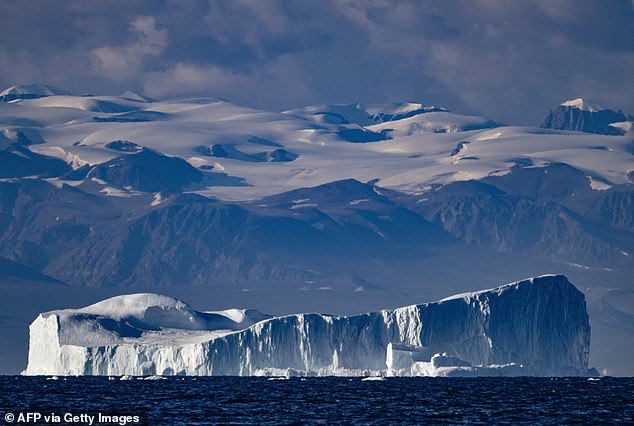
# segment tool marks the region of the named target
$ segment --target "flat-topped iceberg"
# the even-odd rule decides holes
[[[252,310],[231,310],[219,312],[199,312],[173,298],[152,294],[118,296],[81,309],[61,310],[40,314],[30,326],[30,345],[26,375],[324,375],[429,376],[532,375],[541,376],[588,375],[590,329],[584,296],[562,275],[548,275],[521,281],[488,290],[458,295],[435,302],[351,316],[336,316],[311,313],[271,317]]]

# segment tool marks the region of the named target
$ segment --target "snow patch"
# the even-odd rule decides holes
[[[295,204],[290,207],[292,209],[310,208],[317,207],[317,204],[312,203],[309,203],[305,204]]]
[[[108,186],[107,186],[99,191],[99,192],[104,194],[107,196],[117,197],[122,198],[127,198],[132,196],[132,194],[128,191]]]
[[[153,200],[150,204],[153,207],[160,205],[164,200],[162,197],[162,195],[160,192],[155,194]]]
[[[606,109],[596,104],[590,103],[581,98],[577,98],[575,99],[566,101],[561,104],[561,106],[570,107],[579,109],[583,111],[594,112],[605,110]]]
[[[632,130],[634,122],[630,121],[622,121],[624,122],[619,122],[611,123],[608,125],[619,129],[625,133],[629,133]]]
[[[504,135],[504,133],[499,131],[488,131],[482,133],[478,136],[471,140],[476,141],[482,141],[498,139]]]
[[[590,180],[590,185],[593,190],[604,191],[609,189],[613,186],[601,181],[597,180],[590,176],[588,176],[589,182]]]

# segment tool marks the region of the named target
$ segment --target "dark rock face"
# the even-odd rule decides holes
[[[216,144],[211,147],[210,151],[210,155],[215,157],[222,158],[228,157],[228,153],[222,144]]]
[[[147,149],[143,149],[137,153],[118,157],[94,167],[88,176],[98,178],[123,188],[127,187],[146,192],[175,191],[201,181],[203,176],[198,170],[182,159],[163,155]]]
[[[376,142],[390,139],[390,137],[383,133],[375,132],[359,127],[343,127],[336,133],[340,138],[348,142],[355,143],[363,143]]]
[[[379,113],[375,114],[370,117],[375,122],[379,123],[391,121],[396,121],[412,117],[418,115],[431,112],[447,112],[448,110],[444,108],[440,107],[425,107],[417,109],[404,113],[393,114],[385,113]]]
[[[606,191],[592,191],[587,178],[581,171],[567,165],[555,164],[548,167],[523,169],[519,168],[504,176],[488,177],[479,182],[455,182],[425,195],[425,200],[417,203],[412,207],[427,219],[442,226],[447,232],[468,243],[501,251],[520,253],[578,264],[591,265],[630,265],[629,253],[634,249],[634,235],[632,231],[634,190],[630,187]]]
[[[144,149],[143,147],[133,142],[129,141],[120,140],[116,140],[106,144],[105,147],[112,150],[123,152],[138,152]]]
[[[30,179],[14,183],[7,182],[0,184],[0,255],[10,260],[41,272],[57,258],[65,256],[92,234],[94,229],[106,229],[107,219],[112,217],[113,213],[107,202],[99,197],[82,192],[69,186],[58,188],[46,182]]]
[[[541,201],[561,201],[570,197],[578,197],[592,192],[588,177],[578,169],[563,163],[555,163],[545,167],[513,168],[510,174],[502,176],[492,176],[482,179],[483,183],[488,183],[507,193]]]
[[[259,152],[250,154],[240,150],[233,144],[215,144],[209,148],[203,146],[199,148],[199,153],[219,158],[227,158],[249,162],[289,162],[293,161],[299,157],[297,154],[282,148],[279,148],[269,152]],[[272,146],[276,146],[274,142],[267,143],[268,141],[259,139],[255,142],[249,141],[258,145]]]
[[[4,284],[5,281],[14,283],[20,281],[39,282],[47,284],[62,284],[60,281],[43,274],[34,269],[18,263],[9,260],[2,257],[0,257],[0,285]]]
[[[146,122],[165,120],[170,116],[167,114],[155,111],[132,111],[122,113],[115,116],[97,116],[93,117],[94,121],[99,122],[114,122],[123,123]],[[114,107],[105,107],[106,111],[102,112],[110,112],[108,108],[112,109]],[[124,107],[123,111],[127,111]],[[114,106],[116,112],[118,112]]]
[[[613,188],[595,197],[586,205],[581,205],[576,208],[589,218],[608,224],[611,227],[631,232],[634,232],[634,185],[624,185],[622,186]]]
[[[633,118],[627,116],[620,111],[616,112],[608,109],[597,111],[586,111],[575,107],[561,105],[550,112],[540,127],[548,129],[571,130],[600,134],[613,135],[621,135],[624,133],[619,129],[609,125],[612,123],[622,122]]]
[[[59,159],[35,153],[23,146],[16,144],[10,144],[5,151],[0,151],[0,178],[12,178],[30,176],[38,176],[47,178],[60,176],[71,171],[71,167],[65,162]]]
[[[267,154],[267,160],[273,162],[288,162],[293,161],[298,158],[298,155],[292,152],[279,148]]]
[[[456,182],[414,197],[348,179],[310,188],[299,189],[260,200],[235,204],[176,192],[165,194],[160,204],[153,204],[153,193],[124,198],[104,196],[88,182],[76,188],[64,185],[60,188],[37,178],[0,183],[0,257],[10,261],[5,268],[28,277],[46,275],[73,285],[106,286],[191,284],[196,285],[229,285],[233,283],[315,282],[369,288],[370,284],[341,283],[341,276],[352,276],[381,285],[414,276],[412,267],[423,264],[444,269],[449,258],[454,268],[455,258],[491,256],[497,263],[506,253],[584,265],[631,267],[632,257],[623,253],[634,253],[634,188],[627,186],[594,192],[582,172],[567,165],[556,164],[543,168],[514,169],[510,174],[478,181]],[[113,167],[97,166],[105,174],[99,175],[119,185],[151,190],[165,187],[161,175],[183,185],[193,180],[171,176],[171,159],[147,150],[112,160]],[[146,172],[142,179],[127,169],[137,167],[155,168],[157,173]]]
[[[58,188],[45,182],[30,181],[0,184],[0,256],[70,284],[96,286],[192,284],[203,285],[238,282],[296,282],[365,272],[373,265],[381,270],[394,259],[409,259],[413,262],[429,254],[430,247],[457,243],[452,237],[420,216],[375,193],[372,186],[353,181],[342,181],[288,195],[293,198],[300,195],[316,200],[320,205],[296,209],[297,203],[287,202],[285,198],[262,200],[271,204],[271,209],[260,208],[256,203],[232,204],[176,195],[157,207],[151,206],[152,195],[122,199],[92,195],[70,186]],[[356,204],[350,202],[362,199],[369,201]]]

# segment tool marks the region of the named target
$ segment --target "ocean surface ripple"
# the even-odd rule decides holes
[[[291,378],[279,380],[267,378],[211,377],[178,377],[122,380],[118,377],[62,377],[56,378],[5,376],[1,378],[0,415],[31,412],[80,415],[85,414],[123,415],[139,416],[140,424],[230,424],[253,425],[344,424],[593,424],[634,423],[634,379],[604,377],[599,379],[571,378],[390,378],[383,380],[363,380],[359,378]]]

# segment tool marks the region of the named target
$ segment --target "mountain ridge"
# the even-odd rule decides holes
[[[620,111],[619,112],[590,103],[581,98],[577,98],[569,101],[564,102],[550,112],[540,127],[549,129],[568,130],[572,130],[598,134],[615,135],[622,135],[626,132],[614,124],[630,121],[634,121],[634,116],[627,115]]]

